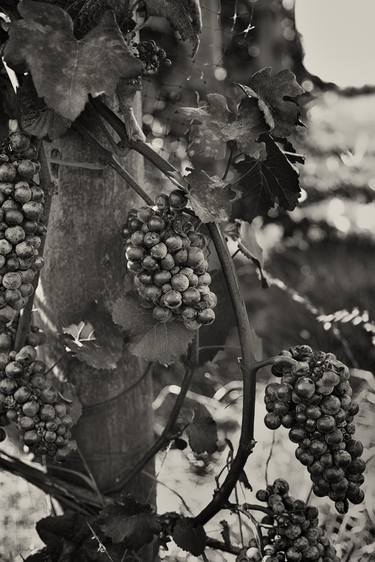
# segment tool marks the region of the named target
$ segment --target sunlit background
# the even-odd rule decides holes
[[[305,65],[308,71],[319,76],[322,80],[336,83],[340,87],[360,87],[366,84],[375,84],[375,67],[374,63],[375,45],[374,23],[375,19],[375,0],[295,0],[295,11],[297,28],[303,37],[303,44],[305,51]],[[292,3],[288,0],[287,4]]]

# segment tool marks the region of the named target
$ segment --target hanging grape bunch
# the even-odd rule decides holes
[[[34,292],[33,282],[38,270],[43,266],[43,260],[38,251],[41,245],[41,237],[46,231],[41,219],[43,212],[44,192],[34,181],[35,176],[39,171],[39,164],[36,159],[36,150],[26,134],[17,130],[10,133],[7,141],[3,143],[0,152],[0,280],[0,305],[2,317],[11,320],[14,315],[14,311],[19,311],[25,306],[29,298]]]
[[[211,277],[208,272],[207,249],[207,241],[204,235],[196,231],[197,218],[186,213],[187,198],[181,190],[175,190],[169,196],[162,194],[156,198],[155,208],[147,207],[130,211],[123,233],[125,240],[126,256],[128,269],[135,274],[135,285],[142,305],[153,310],[155,320],[162,323],[175,319],[181,320],[187,329],[195,331],[201,326],[211,324],[215,319],[214,309],[217,303],[216,295],[210,290]]]
[[[6,436],[3,428],[11,422],[15,422],[19,430],[22,442],[33,452],[39,455],[43,454],[60,459],[65,458],[70,451],[72,446],[70,429],[74,422],[69,414],[67,405],[55,389],[49,385],[46,376],[46,366],[43,362],[36,359],[36,351],[33,346],[25,345],[18,353],[14,351],[8,352],[1,351],[0,356],[0,426],[0,440],[4,440]]]
[[[335,549],[319,526],[318,509],[308,505],[303,501],[295,499],[289,495],[289,483],[282,479],[276,479],[272,485],[267,486],[267,490],[259,490],[256,495],[259,501],[266,502],[271,515],[265,517],[262,523],[270,525],[265,541],[267,544],[264,549],[268,556],[264,559],[268,562],[308,562],[312,561],[339,562]]]
[[[359,408],[357,403],[353,401],[348,368],[331,353],[315,352],[307,345],[291,347],[288,351],[283,351],[272,367],[273,374],[281,379],[281,383],[271,383],[266,387],[265,402],[268,413],[264,416],[267,428],[276,429],[281,426],[288,428],[290,440],[298,445],[295,453],[298,460],[306,466],[313,484],[313,492],[320,497],[328,496],[334,502],[338,513],[346,513],[350,502],[357,505],[363,501],[364,494],[360,487],[364,481],[365,462],[360,458],[363,451],[363,445],[353,437],[355,431],[354,418]]]
[[[147,73],[153,74],[157,72],[162,65],[169,66],[172,64],[171,60],[168,58],[165,50],[157,46],[156,42],[153,40],[146,40],[138,43],[134,43],[135,49],[138,54],[138,58],[144,63],[145,67]]]

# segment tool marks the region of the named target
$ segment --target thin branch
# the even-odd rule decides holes
[[[73,126],[81,135],[98,149],[99,149],[106,160],[108,166],[115,170],[138,195],[149,205],[153,205],[154,203],[153,199],[148,195],[133,177],[122,165],[118,160],[117,157],[101,144],[98,140],[87,128],[80,124],[76,123]]]
[[[237,514],[239,526],[240,538],[242,547],[244,547],[244,540],[243,527],[241,515],[240,511],[237,511]],[[236,484],[234,489],[236,504],[238,505],[239,503],[239,499],[237,487],[237,484]]]
[[[106,400],[94,403],[83,407],[83,416],[95,415],[99,411],[103,408],[108,408],[122,397],[130,392],[140,384],[150,373],[153,367],[153,363],[149,363],[141,375],[132,383],[127,387],[112,397]]]
[[[105,505],[103,496],[100,491],[98,485],[94,476],[83,454],[78,446],[77,445],[77,450],[78,454],[80,457],[84,467],[91,481],[93,489],[94,489],[97,494],[98,498],[104,508],[104,504]]]
[[[235,555],[239,555],[241,552],[241,548],[236,546],[230,545],[225,544],[225,543],[215,539],[208,537],[207,537],[206,541],[206,545],[210,548],[231,554]]]
[[[44,207],[44,224],[47,226],[51,206],[54,183],[51,177],[48,160],[44,143],[42,142],[39,148],[39,160],[41,165],[40,176],[40,186],[43,188],[45,196]],[[38,271],[33,281],[34,293],[29,297],[28,301],[19,318],[17,328],[15,339],[15,350],[18,351],[22,348],[26,341],[29,331],[32,318],[32,314],[36,290],[39,282],[40,271]],[[45,244],[46,234],[43,234],[40,245],[39,253],[42,257]]]
[[[129,472],[126,470],[120,472],[115,480],[115,484],[106,490],[106,493],[114,493],[124,488],[137,474],[141,472],[144,468],[154,457],[161,450],[175,437],[174,428],[186,395],[190,387],[194,372],[194,368],[188,366],[185,373],[181,386],[180,392],[177,397],[172,410],[165,427],[162,433],[150,448],[146,452],[143,456]]]
[[[193,513],[191,509],[187,503],[182,495],[176,490],[172,488],[164,482],[160,480],[156,477],[147,472],[148,471],[142,470],[142,474],[151,479],[159,485],[162,486],[168,490],[176,496],[181,502],[186,511],[187,511],[192,517]]]
[[[236,273],[227,245],[219,228],[215,223],[209,223],[208,228],[221,264],[230,295],[236,319],[242,353],[241,367],[243,378],[243,406],[240,439],[237,452],[227,476],[209,504],[200,512],[195,519],[196,524],[204,525],[215,515],[219,512],[228,499],[234,488],[238,479],[255,444],[254,437],[254,427],[256,384],[256,373],[262,367],[269,364],[269,360],[254,364],[252,344],[253,335],[244,301],[240,290]]]
[[[268,474],[269,465],[272,457],[275,443],[276,439],[276,433],[274,430],[273,433],[272,440],[268,456],[265,465],[265,481],[267,487],[269,485]]]
[[[143,141],[139,139],[129,139],[127,133],[125,123],[104,103],[100,99],[96,98],[97,99],[91,99],[91,103],[99,115],[104,118],[107,122],[119,136],[123,142],[127,145],[127,147],[134,150],[143,156],[165,174],[174,185],[184,190],[188,188],[187,182],[176,168],[153,149],[153,148]]]
[[[22,478],[58,500],[63,504],[78,512],[90,515],[100,510],[102,506],[98,499],[97,494],[88,489],[82,487],[59,479],[40,470],[8,454],[4,451],[0,450],[0,468]]]

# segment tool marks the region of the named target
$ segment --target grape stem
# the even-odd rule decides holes
[[[39,148],[39,161],[41,165],[40,176],[40,185],[43,189],[45,195],[43,223],[48,227],[48,223],[54,186],[54,183],[51,177],[46,149],[44,143],[42,142]],[[33,281],[34,292],[30,297],[18,320],[14,347],[16,351],[19,351],[25,344],[30,328],[35,295],[38,284],[39,283],[40,271],[38,271]],[[44,245],[45,247],[46,233],[42,238],[41,245],[39,251],[40,255],[43,255]]]

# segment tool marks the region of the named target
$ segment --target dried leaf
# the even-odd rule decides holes
[[[65,118],[74,121],[84,108],[90,94],[94,97],[104,93],[110,95],[114,94],[119,79],[136,77],[142,70],[143,64],[133,56],[125,42],[112,12],[107,11],[96,27],[80,40],[76,39],[73,33],[73,23],[67,12],[57,6],[31,0],[22,0],[18,6],[18,10],[23,19],[15,21],[11,24],[8,41],[4,51],[4,57],[9,66],[17,70],[29,70],[39,97],[43,98],[49,107]]]
[[[194,520],[191,518],[180,518],[176,523],[173,530],[172,537],[174,541],[179,547],[195,556],[199,556],[204,552],[207,538],[204,528],[200,525],[194,525]]]
[[[276,204],[286,210],[293,210],[297,204],[300,194],[299,177],[298,170],[291,164],[277,145],[270,137],[263,137],[267,148],[267,158],[263,161],[259,161],[252,158],[247,158],[236,164],[235,168],[242,178],[233,189],[238,189],[238,197],[232,204],[232,219],[241,219],[250,223],[257,216],[264,216]]]
[[[236,194],[229,189],[223,180],[216,176],[210,177],[205,171],[193,170],[187,177],[190,187],[189,194],[189,199],[192,207],[196,214],[203,223],[216,222],[223,222],[228,221],[231,214],[231,200]]]
[[[272,68],[264,68],[252,75],[249,82],[249,86],[239,85],[244,92],[251,98],[256,98],[259,103],[259,107],[264,113],[266,120],[270,123],[271,118],[274,122],[273,133],[276,137],[286,137],[293,131],[298,121],[300,110],[296,99],[304,93],[303,88],[297,83],[295,75],[289,70],[285,69],[272,76]]]
[[[239,153],[246,154],[254,158],[262,158],[265,154],[265,148],[263,143],[258,141],[259,136],[269,130],[269,126],[255,99],[245,98],[239,105],[229,109],[228,104],[232,102],[220,94],[208,94],[206,103],[197,108],[181,108],[178,112],[190,121],[189,143],[188,152],[191,157],[221,159],[225,159],[228,142],[235,142]]]
[[[194,337],[194,332],[186,329],[183,324],[176,321],[172,321],[167,323],[158,323],[153,319],[151,311],[143,309],[139,304],[136,295],[132,293],[128,293],[113,303],[112,313],[112,317],[115,323],[122,327],[125,332],[129,337],[129,351],[135,355],[150,361],[158,361],[164,364],[169,364],[173,362],[186,352]]]

